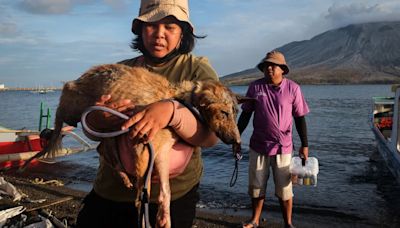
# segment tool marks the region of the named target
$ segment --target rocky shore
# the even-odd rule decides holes
[[[74,190],[66,187],[62,185],[62,181],[56,180],[48,180],[41,178],[35,178],[28,175],[18,175],[15,173],[10,174],[2,173],[1,176],[8,182],[15,186],[19,192],[25,195],[28,200],[21,200],[17,202],[13,202],[9,197],[3,197],[0,201],[0,210],[17,206],[24,206],[26,209],[24,213],[28,215],[28,217],[33,217],[44,212],[46,212],[52,215],[63,224],[67,224],[70,227],[74,227],[76,222],[76,217],[80,209],[82,199],[86,196],[86,192]],[[248,217],[245,215],[240,216],[221,211],[210,211],[206,209],[198,209],[196,218],[194,223],[193,228],[208,227],[212,228],[235,227],[239,227],[242,222]],[[269,223],[263,222],[262,227],[281,227],[280,222]],[[44,200],[43,203],[39,201]]]
[[[24,213],[29,217],[33,217],[39,214],[49,214],[61,224],[66,224],[70,227],[74,227],[76,222],[76,218],[81,206],[81,202],[86,194],[86,192],[76,190],[63,186],[61,180],[53,179],[47,179],[43,177],[33,177],[28,174],[19,174],[15,172],[0,173],[0,176],[13,185],[22,193],[26,195],[26,199],[15,202],[7,197],[0,198],[0,210],[2,210],[20,205],[26,208]],[[240,210],[226,209],[216,209],[198,208],[196,218],[192,228],[203,228],[201,227],[214,228],[241,227],[242,222],[247,220],[250,216],[251,212],[247,209]],[[310,213],[306,210],[298,209],[295,204],[293,219],[297,227],[375,227],[374,225],[366,224],[365,221],[357,221],[350,217],[338,216],[334,214],[315,213]],[[259,227],[274,228],[283,227],[281,216],[277,208],[270,208],[266,207],[265,211],[269,212],[264,214]]]

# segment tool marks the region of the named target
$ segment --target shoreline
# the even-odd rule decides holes
[[[46,179],[45,176],[35,177],[24,175],[14,172],[0,174],[7,181],[12,184],[21,192],[27,195],[32,200],[47,199],[42,203],[13,202],[5,197],[0,200],[0,209],[5,209],[14,206],[22,205],[28,210],[36,211],[40,209],[45,209],[61,221],[67,221],[68,227],[74,227],[77,215],[80,209],[82,200],[86,196],[87,192],[79,190],[75,190],[69,187],[56,185],[54,179]],[[379,227],[379,224],[371,224],[367,221],[344,213],[319,213],[318,210],[302,208],[301,205],[294,205],[293,214],[293,222],[296,227],[363,227]],[[199,228],[205,227],[214,228],[241,227],[242,222],[247,221],[251,215],[251,210],[247,208],[245,209],[233,209],[227,208],[221,209],[197,208],[196,217],[192,228]],[[282,218],[280,212],[279,207],[265,205],[259,227],[274,228],[279,227],[283,227]],[[35,178],[38,179],[35,184]],[[49,184],[42,184],[47,182]]]
[[[51,91],[55,91],[62,90],[62,87],[29,87],[6,87],[4,88],[0,88],[0,92],[3,91],[46,91],[44,92]]]

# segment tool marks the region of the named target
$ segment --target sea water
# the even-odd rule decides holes
[[[371,96],[391,96],[390,85],[303,85],[302,89],[311,111],[306,117],[310,155],[317,158],[319,162],[318,185],[312,188],[298,187],[294,186],[294,215],[303,213],[341,217],[345,217],[371,227],[400,227],[400,186],[391,175],[383,163],[376,154],[375,140],[369,124],[372,104]],[[204,172],[200,187],[201,199],[198,206],[202,208],[247,210],[251,208],[250,200],[247,194],[248,145],[252,130],[251,121],[242,136],[244,157],[239,163],[239,171],[236,183],[233,187],[229,186],[235,163],[230,146],[220,143],[214,147],[203,150]],[[37,129],[39,121],[39,107],[41,101],[52,110],[53,118],[59,97],[60,91],[44,94],[34,94],[27,91],[9,91],[0,93],[0,125],[16,129]],[[95,150],[63,158],[56,165],[40,165],[36,172],[48,172],[60,178],[65,179],[69,186],[88,191],[95,176],[98,165],[98,156]],[[279,204],[274,195],[274,190],[272,178],[270,178],[267,189],[266,204],[267,210],[279,212]],[[236,86],[232,90],[243,95],[247,91],[247,86]],[[300,143],[296,130],[294,130],[294,143],[297,150]],[[82,135],[79,127],[76,131]]]

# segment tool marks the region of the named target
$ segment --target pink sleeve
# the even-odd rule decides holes
[[[193,115],[191,111],[182,104],[177,101],[173,101],[174,107],[174,112],[171,120],[169,124],[178,135],[185,141],[190,144],[195,146],[208,147],[214,146],[218,140],[214,132],[210,131],[207,126],[205,126]]]

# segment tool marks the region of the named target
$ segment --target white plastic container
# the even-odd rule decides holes
[[[305,163],[305,166],[302,165],[302,159],[299,157],[293,157],[291,161],[290,168],[290,170],[292,178],[292,183],[295,185],[316,186],[317,184],[317,177],[319,170],[319,168],[318,159],[314,157],[308,157],[308,158]]]

